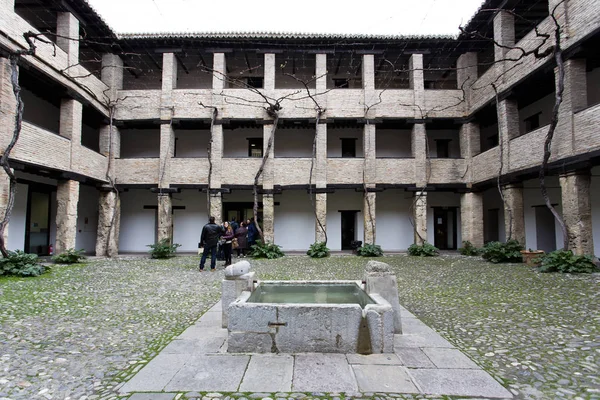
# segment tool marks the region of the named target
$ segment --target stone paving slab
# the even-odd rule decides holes
[[[370,355],[352,354],[347,354],[346,356],[349,364],[354,364],[377,365],[402,365],[402,362],[399,357],[395,354],[374,354]]]
[[[344,354],[334,354],[308,353],[295,355],[295,361],[292,390],[298,392],[349,392],[357,390],[357,384],[350,366]]]
[[[413,369],[408,371],[422,392],[427,394],[467,396],[494,398],[512,398],[512,394],[489,375],[485,371],[478,369],[467,370],[463,369]]]
[[[218,302],[193,325],[167,346],[161,353],[120,389],[121,393],[141,392],[134,395],[172,395],[172,392],[289,392],[350,393],[360,391],[364,392],[467,396],[490,398],[512,398],[511,393],[446,340],[401,306],[404,335],[395,335],[395,354],[375,354],[371,355],[306,353],[294,354],[227,354],[227,329],[220,328],[221,308]],[[162,400],[168,397],[149,397],[148,400]]]
[[[452,368],[457,369],[478,369],[479,366],[457,349],[451,348],[423,348],[423,351],[427,356],[435,365],[437,368],[444,369]]]
[[[418,389],[412,382],[405,368],[388,365],[351,365],[355,374],[358,385],[358,389],[363,392],[419,393]]]
[[[173,400],[177,394],[178,393],[136,393],[131,396],[128,400]]]
[[[250,357],[245,355],[195,355],[190,357],[165,387],[165,391],[225,391],[230,392],[237,391],[249,361]]]
[[[291,392],[292,380],[294,365],[294,356],[286,354],[266,354],[264,355],[253,355],[247,369],[239,388],[239,392]]]
[[[409,368],[434,368],[436,367],[426,354],[424,353],[422,349],[415,347],[411,347],[401,348],[395,347],[395,352],[401,360],[403,365]]]
[[[119,391],[122,393],[133,392],[163,391],[165,387],[173,377],[183,366],[187,360],[192,355],[172,354],[166,354],[160,353],[134,376],[134,377],[122,386]]]
[[[220,349],[223,345],[227,337],[202,337],[198,339],[178,339],[174,340],[162,350],[161,355],[162,353],[169,354],[197,354],[218,353]]]

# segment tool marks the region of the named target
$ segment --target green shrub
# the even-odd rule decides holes
[[[469,241],[463,241],[463,247],[462,247],[458,249],[460,254],[462,255],[469,256],[478,256],[481,252],[482,250],[476,247]]]
[[[251,247],[251,251],[250,256],[254,258],[261,258],[274,259],[279,258],[285,256],[280,246],[273,243],[263,243],[262,241],[258,241],[253,245]]]
[[[308,248],[307,255],[308,255],[312,258],[321,258],[328,257],[330,254],[330,249],[327,247],[325,242],[316,242],[312,244],[311,244],[309,250]]]
[[[70,264],[77,263],[82,260],[86,258],[83,253],[84,253],[84,249],[78,250],[71,248],[60,254],[56,255],[52,257],[53,262],[63,264]]]
[[[47,271],[48,268],[38,263],[38,255],[25,253],[22,251],[18,250],[14,252],[9,250],[8,257],[0,259],[0,275],[10,275],[26,277],[31,276],[38,276]]]
[[[588,255],[574,255],[571,250],[557,250],[548,254],[541,256],[541,265],[538,270],[541,272],[551,272],[574,273],[591,273],[596,271],[597,269],[593,262],[592,256]]]
[[[438,248],[425,241],[423,245],[412,244],[408,249],[408,255],[413,256],[426,257],[430,257],[437,256],[439,252]]]
[[[358,248],[357,251],[357,255],[364,257],[378,257],[383,256],[383,251],[379,245],[370,244],[366,244],[363,246]]]
[[[524,249],[522,245],[517,240],[510,240],[505,243],[499,242],[490,242],[485,245],[482,251],[482,258],[491,262],[494,263],[522,262],[522,256],[520,251]]]
[[[146,245],[152,249],[149,251],[151,258],[158,259],[164,259],[174,257],[176,252],[176,249],[182,245],[175,243],[171,244],[168,239],[164,239],[159,242],[155,244],[151,245]]]

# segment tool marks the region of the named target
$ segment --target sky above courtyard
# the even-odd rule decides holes
[[[116,33],[167,32],[279,32],[360,34],[383,35],[458,35],[458,26],[466,24],[482,3],[482,0],[392,0],[346,1],[332,0],[271,1],[256,0],[252,1],[230,0],[226,1],[210,0],[87,0]]]

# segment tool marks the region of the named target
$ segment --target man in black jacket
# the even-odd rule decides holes
[[[202,272],[204,268],[208,252],[210,251],[211,255],[211,271],[214,271],[216,266],[216,254],[217,244],[220,237],[224,234],[224,230],[222,226],[215,224],[215,218],[211,216],[209,219],[209,223],[203,227],[200,240],[201,244],[204,248],[201,259],[199,267],[200,272]]]

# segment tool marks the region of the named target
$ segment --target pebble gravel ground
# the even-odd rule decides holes
[[[51,273],[38,278],[0,278],[0,399],[68,399],[83,400],[120,398],[117,389],[220,298],[221,267],[217,272],[197,272],[197,257],[182,256],[165,261],[133,257],[110,261],[93,260],[81,266],[54,266]],[[399,255],[377,259],[390,264],[398,276],[400,303],[440,333],[508,387],[519,399],[600,399],[600,274],[584,275],[541,274],[522,264],[493,265],[476,258],[449,256],[424,259]],[[351,256],[336,256],[315,261],[305,256],[290,256],[277,260],[250,260],[259,279],[361,279],[367,259]],[[174,393],[174,399],[226,398],[242,400],[259,398],[348,399],[370,398],[435,399],[439,397],[364,393],[345,394],[291,393]]]

